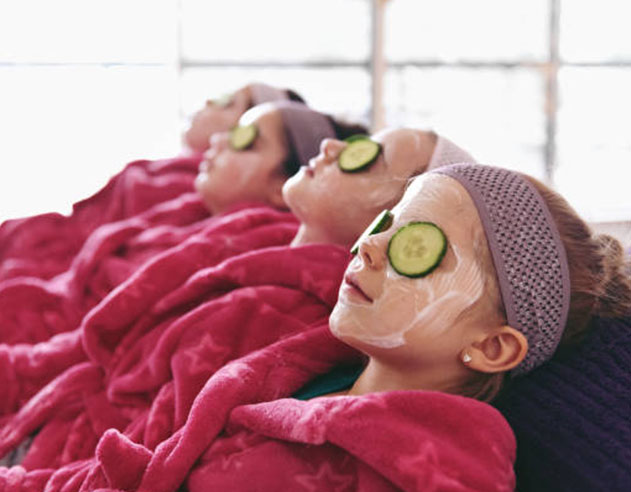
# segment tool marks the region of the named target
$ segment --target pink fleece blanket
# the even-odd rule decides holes
[[[266,207],[252,207],[204,221],[194,227],[172,228],[163,226],[145,230],[134,236],[134,244],[140,244],[138,255],[128,241],[123,256],[92,254],[89,261],[75,263],[76,268],[67,274],[67,282],[56,284],[59,278],[25,286],[24,278],[11,281],[12,289],[0,290],[0,300],[5,298],[5,309],[0,312],[4,339],[14,341],[41,337],[44,341],[36,344],[0,344],[0,415],[14,411],[31,396],[64,370],[87,359],[88,353],[104,367],[118,345],[118,353],[125,353],[123,341],[145,330],[150,331],[158,323],[177,312],[175,308],[163,313],[159,309],[199,284],[203,272],[209,268],[217,275],[232,271],[239,265],[254,282],[263,264],[252,252],[259,249],[288,244],[297,231],[297,221],[291,214]],[[93,292],[106,292],[136,266],[137,255],[143,258],[148,248],[141,239],[148,235],[147,243],[151,252],[174,243],[178,244],[152,257],[108,295],[83,318],[83,313],[99,299]],[[328,276],[329,267],[314,265],[313,273]],[[197,299],[190,296],[178,313],[185,313]],[[230,287],[222,284],[211,290],[214,295],[223,293]],[[9,294],[19,294],[28,288],[29,295],[9,297]],[[117,234],[105,236],[119,245]],[[241,259],[223,264],[224,260],[235,256]],[[51,332],[65,332],[49,338]],[[289,251],[283,258],[292,258]],[[103,248],[110,253],[114,248]],[[92,272],[88,276],[79,272]],[[281,258],[279,265],[287,262]],[[71,287],[78,284],[83,288]]]
[[[6,221],[0,225],[0,280],[25,276],[48,279],[68,269],[75,256],[95,229],[101,225],[137,215],[160,203],[170,200],[193,190],[193,183],[201,158],[200,154],[153,161],[141,160],[132,162],[110,180],[105,187],[90,197],[75,204],[71,216],[52,213],[39,215],[27,218]]]
[[[157,206],[142,214],[101,226],[91,234],[66,271],[47,280],[30,277],[21,277],[0,282],[0,343],[13,344],[42,342],[56,334],[76,328],[85,313],[99,302],[115,287],[128,278],[143,264],[166,250],[191,238],[208,243],[205,254],[217,261],[231,255],[256,247],[287,243],[295,232],[295,220],[291,215],[259,206],[243,206],[222,217],[210,217],[196,193],[189,193]],[[276,222],[282,233],[270,234],[268,239],[253,235],[253,243],[249,246],[242,240],[227,244],[227,238],[235,234],[242,235],[251,227],[261,227]],[[208,248],[218,248],[218,253],[208,253]]]
[[[357,362],[358,355],[331,336],[325,324],[306,329],[226,365],[205,380],[199,379],[195,397],[179,409],[178,384],[167,384],[146,404],[148,410],[133,415],[94,392],[82,398],[93,411],[84,411],[58,424],[56,431],[69,435],[64,446],[43,452],[56,462],[72,447],[79,457],[60,466],[27,470],[23,468],[0,469],[0,491],[145,491],[150,492],[175,491],[184,483],[191,492],[210,490],[383,491],[512,491],[514,486],[512,466],[516,446],[509,426],[494,408],[474,400],[440,393],[416,391],[389,392],[355,397],[321,397],[306,402],[286,398],[317,374],[323,373],[338,363]],[[83,387],[98,386],[99,369],[83,367],[85,382]],[[196,373],[206,359],[192,356],[183,363]],[[99,411],[109,419],[110,430],[94,424]],[[81,454],[98,439],[95,452]],[[137,401],[126,408],[142,406]]]

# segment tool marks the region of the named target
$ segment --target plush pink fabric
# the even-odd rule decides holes
[[[0,280],[25,276],[48,279],[66,270],[89,236],[98,226],[133,216],[145,211],[157,204],[170,200],[193,190],[193,183],[202,155],[191,155],[156,161],[141,160],[132,162],[110,180],[105,187],[90,197],[75,204],[71,216],[54,213],[44,214],[26,218],[6,221],[0,225]]]
[[[466,398],[433,392],[411,391],[390,392],[354,397],[323,397],[304,402],[286,398],[309,380],[339,363],[357,362],[359,355],[332,337],[325,324],[319,324],[229,363],[205,380],[198,380],[195,398],[186,405],[184,414],[178,410],[177,384],[166,384],[146,403],[150,410],[126,417],[130,423],[123,429],[123,420],[101,434],[94,455],[57,466],[28,471],[22,468],[0,469],[0,491],[80,491],[97,490],[175,491],[185,482],[191,492],[206,490],[387,491],[510,491],[515,486],[512,465],[516,448],[512,432],[498,412],[488,405]],[[78,416],[72,425],[91,443],[96,433]],[[186,365],[192,368],[204,363],[201,357],[188,357]],[[114,406],[97,398],[96,406],[105,405],[104,413],[114,413]],[[83,367],[88,380],[96,375],[90,369]],[[71,434],[66,441],[79,441]]]
[[[262,272],[263,265],[252,252],[258,249],[288,244],[297,231],[297,221],[291,214],[266,207],[252,207],[197,223],[192,227],[158,227],[140,231],[133,239],[134,244],[142,246],[136,251],[129,240],[123,255],[93,255],[87,262],[76,262],[77,268],[71,272],[90,271],[81,282],[82,288],[70,288],[73,282],[66,282],[43,312],[32,300],[37,298],[33,293],[46,292],[40,284],[31,287],[31,296],[13,297],[13,302],[7,302],[1,314],[4,340],[31,339],[41,336],[45,341],[35,344],[0,344],[0,415],[15,411],[32,395],[64,370],[77,363],[88,360],[87,353],[104,368],[116,345],[120,345],[119,352],[124,354],[121,340],[150,329],[174,314],[159,313],[156,309],[172,296],[182,295],[189,284],[195,287],[194,278],[200,278],[205,269],[219,265],[213,272],[227,275],[236,265],[252,269],[251,282]],[[147,250],[157,251],[173,243],[177,245],[155,255],[112,291],[82,319],[81,314],[98,301],[98,296],[85,298],[85,293],[106,293],[137,266],[138,255],[142,260]],[[50,319],[61,322],[54,328],[66,332],[49,338],[51,331]],[[23,325],[24,317],[13,316],[17,312],[31,315],[29,324]],[[225,292],[231,287],[223,284],[214,289],[213,294]],[[178,311],[184,313],[197,300],[192,298]],[[312,271],[324,276],[329,271],[324,265]],[[0,299],[8,298],[12,291],[0,291]],[[14,279],[12,283],[24,288],[23,279]],[[77,314],[65,317],[68,305]],[[242,259],[222,264],[227,259],[234,256]],[[75,283],[81,275],[67,276]],[[44,281],[44,287],[57,281]],[[292,258],[289,251],[283,258]],[[111,241],[115,235],[105,236]],[[148,235],[146,242],[141,239]]]
[[[0,281],[0,342],[9,344],[20,343],[35,343],[46,340],[55,334],[75,328],[84,314],[116,286],[131,275],[146,260],[211,225],[215,219],[209,217],[207,212],[196,193],[188,193],[168,202],[156,206],[142,214],[98,227],[86,240],[65,271],[49,279],[27,276]]]

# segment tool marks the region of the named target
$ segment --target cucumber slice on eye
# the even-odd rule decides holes
[[[354,255],[358,252],[360,243],[367,237],[384,231],[388,229],[391,225],[393,220],[393,215],[387,208],[380,213],[366,229],[352,247],[350,253]]]
[[[439,265],[447,250],[447,239],[442,230],[435,224],[428,222],[412,222],[397,231],[390,239],[387,251],[389,262],[397,273],[412,278],[423,277],[429,274]]]
[[[356,134],[348,137],[344,139],[345,144],[346,143],[351,143],[357,140],[370,139],[370,136],[363,134]]]
[[[343,149],[338,158],[338,165],[343,172],[356,172],[365,169],[375,161],[381,151],[381,145],[367,137],[363,136],[353,136],[346,140],[348,143],[347,147]]]
[[[235,127],[230,131],[229,140],[231,147],[235,150],[243,150],[251,146],[255,139],[257,135],[258,131],[256,125],[250,124],[252,125],[239,126]]]

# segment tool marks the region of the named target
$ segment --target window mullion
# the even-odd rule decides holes
[[[548,64],[545,71],[546,83],[546,92],[545,96],[546,126],[545,164],[544,174],[547,182],[552,184],[557,160],[556,136],[557,130],[558,100],[558,78],[560,59],[559,55],[560,15],[560,0],[550,0],[549,37],[549,55]]]

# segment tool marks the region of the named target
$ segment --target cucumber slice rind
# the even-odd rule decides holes
[[[360,243],[368,236],[376,234],[385,230],[389,228],[393,220],[393,216],[389,209],[384,209],[371,223],[362,234],[351,248],[350,253],[354,255],[358,253]]]
[[[381,145],[367,137],[357,135],[350,137],[346,140],[348,144],[341,152],[338,159],[338,165],[341,170],[348,173],[357,172],[365,169],[375,162],[381,151]]]
[[[356,134],[348,137],[344,139],[344,142],[349,144],[355,141],[360,140],[370,139],[370,135],[360,134]]]
[[[255,139],[258,133],[258,129],[255,125],[251,124],[249,125],[241,126],[237,126],[230,130],[229,139],[231,147],[235,150],[243,150],[251,146]]]
[[[447,239],[443,231],[436,224],[429,222],[411,222],[397,231],[389,240],[387,251],[389,261],[394,270],[401,275],[413,278],[424,277],[437,268],[441,262],[447,250]],[[405,245],[411,245],[410,241],[417,242],[422,237],[426,244],[422,246],[422,250],[412,251],[406,250]],[[408,253],[420,253],[412,256]]]

